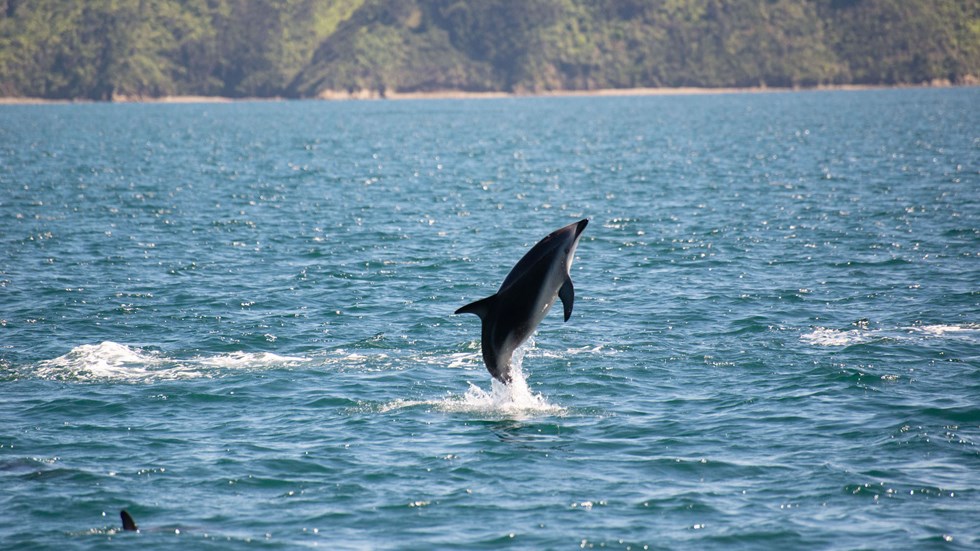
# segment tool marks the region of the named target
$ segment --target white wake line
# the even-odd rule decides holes
[[[237,352],[185,359],[169,358],[155,352],[150,352],[111,341],[105,341],[99,344],[87,344],[74,347],[67,353],[56,358],[39,362],[35,374],[41,378],[58,380],[67,379],[83,381],[108,380],[137,382],[155,380],[188,379],[209,376],[208,369],[240,369],[296,365],[311,360],[305,357],[283,356],[267,352]]]
[[[843,330],[821,327],[814,327],[812,331],[800,335],[800,339],[805,343],[817,346],[847,346],[864,343],[884,338],[899,340],[904,342],[935,338],[974,339],[980,337],[980,324],[949,325],[939,324],[902,327],[894,329],[867,329],[859,328]]]
[[[240,351],[221,355],[198,358],[191,360],[210,367],[223,368],[252,367],[269,365],[298,364],[308,362],[312,360],[312,358],[294,356],[283,356],[268,352],[249,353]]]
[[[63,355],[36,363],[30,370],[30,376],[44,379],[86,382],[106,381],[147,382],[218,377],[221,370],[287,368],[306,366],[314,367],[347,368],[398,369],[398,365],[416,363],[445,366],[450,369],[473,369],[483,372],[482,359],[478,351],[443,354],[432,354],[421,351],[408,351],[406,358],[389,352],[340,349],[328,350],[308,356],[291,356],[265,352],[246,352],[242,351],[187,357],[173,357],[161,352],[109,341],[99,343],[78,345]],[[433,401],[428,405],[449,411],[533,411],[554,412],[560,410],[529,391],[521,366],[524,357],[564,357],[581,354],[611,353],[600,345],[569,349],[563,352],[536,349],[532,338],[514,353],[513,383],[509,387],[494,381],[490,389],[484,390],[474,385],[462,396]],[[405,404],[390,404],[391,409]]]

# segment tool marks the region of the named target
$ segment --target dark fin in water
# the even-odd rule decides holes
[[[123,530],[128,531],[136,531],[139,529],[130,514],[125,510],[121,510],[120,515],[122,523]]]
[[[453,312],[456,314],[469,313],[475,314],[483,320],[489,312],[497,297],[497,295],[495,294],[466,305]]]
[[[565,281],[559,290],[558,295],[563,304],[564,312],[564,321],[567,322],[571,315],[574,301],[574,288],[570,277],[566,277]]]

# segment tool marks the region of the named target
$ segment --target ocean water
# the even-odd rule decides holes
[[[977,549],[980,536],[980,88],[655,97],[139,105],[0,106],[0,549],[291,549],[313,547],[348,549]],[[548,232],[583,217],[590,218],[572,270],[577,302],[567,324],[553,310],[515,360],[522,373],[511,389],[492,382],[480,358],[479,320],[452,311],[493,292],[524,252]],[[132,513],[142,530],[120,533],[119,509]]]

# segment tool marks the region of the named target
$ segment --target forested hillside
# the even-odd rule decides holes
[[[936,81],[975,82],[980,75],[980,3],[975,0],[85,0],[0,0],[0,96],[103,99],[187,95],[314,97],[328,92],[376,94],[442,90],[525,92],[635,87],[809,86],[823,84],[898,84]]]

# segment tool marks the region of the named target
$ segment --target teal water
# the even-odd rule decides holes
[[[485,549],[815,549],[972,549],[980,541],[980,88],[616,98],[572,98],[342,103],[286,102],[195,105],[0,106],[0,549],[200,548]],[[520,357],[526,388],[493,386],[479,355],[479,320],[451,312],[494,291],[520,256],[546,233],[583,217],[590,218],[572,270],[577,302],[568,324],[553,310]],[[132,512],[142,531],[118,533],[121,508]]]

